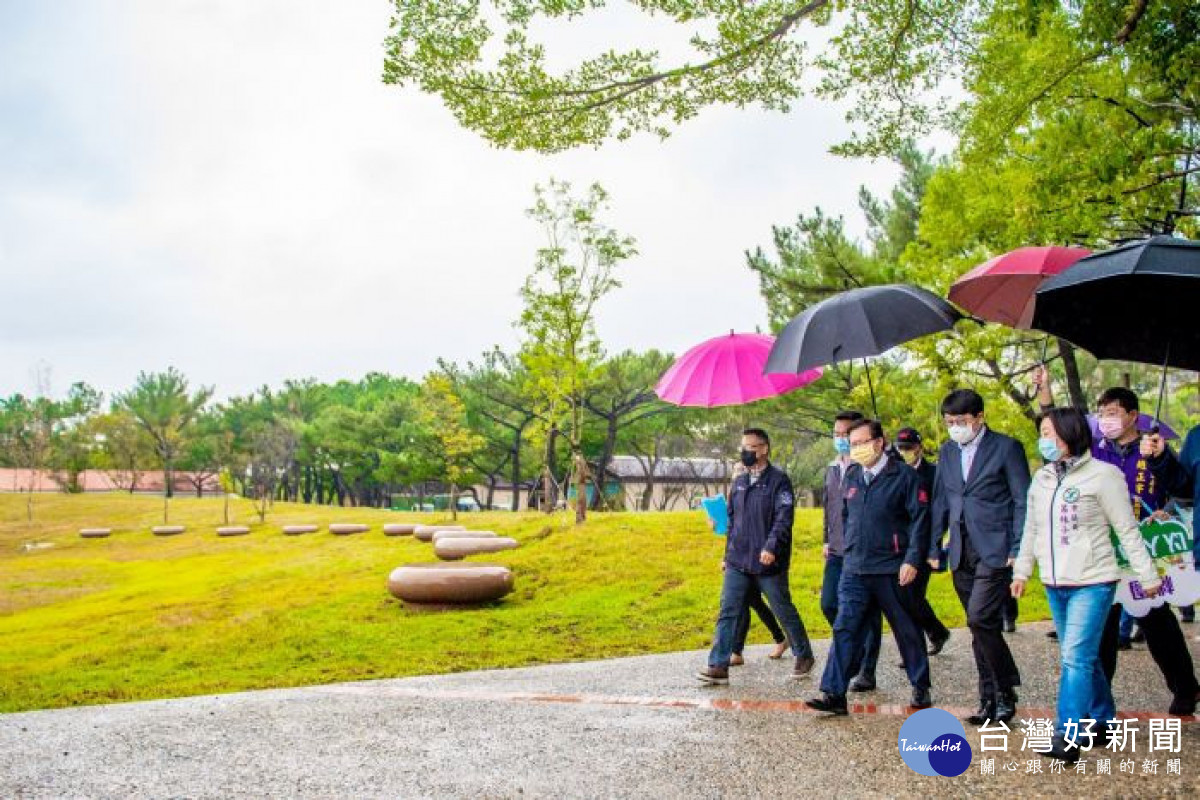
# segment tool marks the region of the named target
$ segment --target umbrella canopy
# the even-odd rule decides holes
[[[1018,329],[1029,329],[1033,320],[1035,291],[1047,277],[1058,274],[1092,252],[1084,248],[1056,246],[1040,246],[1019,248],[991,259],[969,271],[954,282],[949,291],[949,300],[980,318]]]
[[[900,284],[853,289],[828,298],[810,307],[789,322],[776,340],[766,364],[766,370],[771,373],[786,372],[798,373],[816,367],[879,355],[891,348],[922,336],[950,329],[963,316],[945,300],[922,288]]]
[[[1140,413],[1136,422],[1138,430],[1144,433],[1152,432],[1157,427],[1157,433],[1167,440],[1179,440],[1178,434],[1163,422],[1157,421],[1151,416],[1144,413]],[[1094,440],[1098,441],[1101,437],[1098,418],[1094,413],[1087,416]]]
[[[1037,290],[1033,328],[1071,341],[1099,358],[1160,364],[1200,371],[1200,326],[1194,320],[1200,305],[1200,242],[1159,236],[1091,255],[1046,282]]]
[[[764,367],[775,338],[762,334],[737,334],[731,333],[704,342],[692,348],[677,360],[660,379],[655,390],[662,400],[679,406],[712,407],[738,405],[787,393],[815,381],[823,372],[819,369],[806,370],[800,374],[764,374]]]

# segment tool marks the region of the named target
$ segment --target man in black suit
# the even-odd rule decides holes
[[[940,406],[950,439],[940,450],[932,506],[932,534],[939,539],[947,530],[950,536],[948,556],[954,587],[966,612],[979,679],[980,709],[966,720],[977,726],[989,720],[1008,722],[1016,715],[1016,686],[1020,685],[1020,673],[1003,636],[1004,608],[1012,577],[1012,568],[1024,526],[1030,472],[1024,449],[1017,440],[990,430],[984,422],[984,399],[973,390],[963,389],[950,393]]]

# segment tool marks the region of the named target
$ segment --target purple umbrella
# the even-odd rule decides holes
[[[1176,440],[1180,438],[1176,432],[1160,420],[1156,423],[1153,417],[1144,413],[1140,413],[1137,422],[1138,431],[1149,433],[1157,423],[1159,433],[1165,440]],[[1099,439],[1101,435],[1098,425],[1098,419],[1094,413],[1087,416],[1094,439]]]

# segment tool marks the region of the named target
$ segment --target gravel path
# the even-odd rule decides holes
[[[978,732],[966,730],[976,761],[958,778],[928,778],[909,771],[896,750],[908,690],[898,668],[895,645],[887,640],[880,662],[880,690],[865,696],[878,710],[830,720],[803,710],[796,701],[814,693],[816,680],[788,681],[789,661],[767,661],[765,646],[748,649],[748,665],[735,670],[730,688],[703,688],[690,676],[704,664],[705,652],[691,652],[539,667],[0,715],[0,798],[331,797],[724,797],[742,795],[861,797],[962,796],[1193,796],[1200,787],[1200,726],[1189,720],[1182,725],[1182,753],[1148,753],[1147,722],[1141,719],[1133,774],[1120,774],[1120,755],[1108,753],[1114,776],[1099,776],[1092,761],[1084,773],[1051,774],[1050,763],[1020,752],[1021,734],[1013,732],[1008,757],[996,758],[996,775],[981,775]],[[1021,715],[1051,715],[1056,679],[1056,645],[1044,637],[1045,624],[1030,624],[1010,638],[1025,676]],[[1164,713],[1169,697],[1147,653],[1143,650],[1122,654],[1115,689],[1121,711]],[[935,704],[955,711],[972,705],[974,676],[967,632],[958,629],[943,654],[933,659]],[[1145,760],[1157,758],[1157,775],[1143,774]],[[1168,775],[1168,758],[1179,758],[1180,775]],[[1031,760],[1040,765],[1043,774],[1025,774]]]

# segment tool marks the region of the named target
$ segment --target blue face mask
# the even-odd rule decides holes
[[[1051,462],[1059,461],[1063,454],[1055,439],[1050,439],[1042,437],[1038,441],[1039,452],[1046,461]]]
[[[848,437],[844,437],[834,436],[833,440],[835,451],[840,455],[848,455],[852,449]]]

